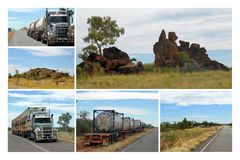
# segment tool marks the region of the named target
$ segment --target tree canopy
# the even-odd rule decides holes
[[[59,115],[58,122],[57,123],[62,127],[60,128],[66,131],[69,127],[70,120],[72,119],[72,115],[68,112],[67,113],[63,113],[60,117]]]
[[[88,18],[87,23],[88,25],[89,23],[88,34],[84,39],[83,39],[85,43],[89,43],[91,44],[84,48],[83,47],[83,52],[88,54],[89,52],[93,52],[102,55],[102,47],[108,45],[114,45],[117,40],[120,36],[124,34],[124,28],[118,26],[116,20],[112,20],[111,17],[106,17],[94,16],[90,17],[92,18]]]

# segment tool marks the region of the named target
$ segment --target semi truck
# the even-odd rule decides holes
[[[53,124],[53,114],[50,115],[50,111],[46,111],[46,107],[28,107],[26,110],[14,119],[12,121],[12,134],[24,137],[29,139],[33,139],[36,142],[47,140],[45,141],[57,141],[57,129],[54,128]]]
[[[29,32],[27,32],[28,36],[29,36],[34,39],[43,42],[41,43],[46,43],[48,46],[60,44],[63,45],[74,45],[74,34],[73,15],[73,11],[68,9],[63,8],[59,8],[58,10],[49,11],[46,7],[46,11],[45,16],[30,23],[28,29]]]

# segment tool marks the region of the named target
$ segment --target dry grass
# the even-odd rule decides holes
[[[13,32],[8,32],[8,41],[12,38],[15,32],[15,30],[11,31]]]
[[[74,132],[58,132],[58,139],[64,141],[74,143]]]
[[[162,89],[166,88],[179,89],[189,89],[193,88],[198,89],[223,89],[232,88],[232,75],[231,71],[206,71],[202,72],[197,72],[187,73],[177,72],[157,73],[153,73],[149,72],[141,74],[129,75],[108,75],[110,74],[102,75],[98,75],[90,77],[77,77],[77,88],[81,89],[90,88],[99,88],[128,89],[152,89],[158,88]]]
[[[152,131],[154,129],[148,129],[143,132],[141,132],[134,134],[130,136],[127,136],[124,140],[116,142],[116,143],[106,146],[97,145],[93,146],[84,146],[84,137],[77,137],[77,151],[84,152],[115,152],[119,151],[124,147],[132,143],[143,136]]]
[[[164,132],[161,133],[161,141],[160,139],[161,145],[161,151],[176,152],[186,152],[193,151],[198,145],[206,140],[210,137],[212,136],[219,131],[222,127],[216,127],[202,128],[198,127],[196,128],[181,130],[179,130]]]
[[[31,80],[23,78],[12,78],[8,79],[8,88],[11,89],[32,89],[30,88],[39,89],[73,89],[74,87],[74,79],[72,76],[71,78],[67,78],[61,79],[61,81],[56,82],[58,81],[51,79],[35,80]]]

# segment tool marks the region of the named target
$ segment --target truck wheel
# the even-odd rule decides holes
[[[47,46],[52,46],[52,44],[48,42],[50,41],[48,39],[47,42]]]
[[[38,141],[35,134],[34,135],[34,140],[37,144],[38,142]]]

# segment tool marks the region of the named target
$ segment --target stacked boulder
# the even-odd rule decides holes
[[[69,73],[60,72],[56,70],[45,68],[37,68],[33,69],[29,69],[31,70],[25,72],[19,75],[24,78],[25,78],[41,80],[42,79],[52,79],[67,78],[72,77],[69,74]]]
[[[103,49],[103,55],[99,55],[95,53],[90,53],[86,60],[80,64],[78,65],[82,68],[89,74],[92,74],[93,70],[93,63],[98,63],[103,67],[106,72],[111,73],[130,74],[135,73],[139,73],[144,71],[144,66],[143,68],[142,62],[137,62],[137,64],[132,64],[130,58],[128,54],[122,51],[116,47],[110,47],[108,48]]]
[[[176,32],[169,32],[168,36],[168,40],[166,37],[166,34],[164,30],[163,29],[159,38],[159,41],[155,43],[153,49],[155,56],[155,65],[158,67],[175,67],[179,66],[179,60],[178,47],[176,41],[178,38],[175,33]]]
[[[191,64],[195,70],[229,70],[229,68],[222,64],[214,60],[211,60],[208,56],[207,51],[204,47],[200,47],[200,45],[195,43],[190,44],[190,42],[186,42],[181,40],[179,42],[180,46],[177,46],[176,40],[178,38],[175,32],[169,32],[168,36],[168,40],[166,37],[166,33],[163,29],[160,35],[159,40],[159,41],[154,44],[153,49],[155,56],[155,66],[163,68],[164,67],[175,67],[173,68],[180,67],[185,67],[190,64],[184,63],[180,63],[180,58],[179,58],[183,53],[188,55],[188,56],[191,60]]]

